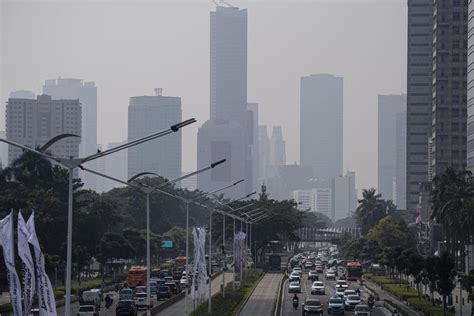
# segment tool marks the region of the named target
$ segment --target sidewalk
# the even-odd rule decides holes
[[[390,301],[398,310],[401,314],[411,316],[420,316],[420,314],[401,301],[397,298],[395,297],[383,290],[376,284],[366,279],[362,281],[366,284],[370,285],[370,289],[368,290],[373,290],[379,297],[379,301]]]

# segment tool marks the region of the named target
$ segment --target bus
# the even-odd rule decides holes
[[[186,257],[184,256],[179,256],[175,258],[175,262],[174,264],[175,268],[178,268],[185,267],[186,263]]]
[[[360,262],[356,261],[350,261],[346,263],[347,279],[349,281],[354,281],[361,280],[362,274],[362,266]]]
[[[129,269],[128,274],[127,281],[128,285],[130,288],[134,288],[137,286],[146,286],[146,271],[147,271],[146,267],[140,266],[133,266]]]

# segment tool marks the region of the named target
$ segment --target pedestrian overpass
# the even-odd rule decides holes
[[[360,236],[360,229],[355,227],[347,227],[327,228],[323,229],[304,227],[297,230],[296,234],[300,242],[308,242],[331,243],[338,243],[343,234],[348,233],[353,236]]]

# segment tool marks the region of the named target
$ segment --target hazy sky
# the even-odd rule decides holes
[[[130,96],[153,94],[153,88],[162,86],[165,95],[182,97],[183,118],[195,117],[199,122],[186,128],[183,137],[183,170],[194,170],[196,163],[196,130],[209,117],[209,12],[215,8],[213,2],[204,0],[182,1],[40,1],[0,0],[1,46],[0,64],[1,70],[0,113],[4,113],[5,104],[9,91],[24,89],[40,93],[44,79],[63,78],[78,78],[95,82],[98,87],[98,139],[101,144],[127,139],[127,109]],[[282,125],[286,145],[288,163],[299,162],[299,77],[314,73],[331,73],[344,77],[344,169],[355,170],[358,189],[377,185],[377,95],[406,93],[406,0],[269,1],[228,1],[235,6],[248,9],[248,101],[260,103],[260,124]],[[5,128],[1,119],[0,130]]]

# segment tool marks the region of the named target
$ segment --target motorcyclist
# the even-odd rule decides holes
[[[292,300],[293,304],[293,307],[296,309],[298,307],[299,303],[299,299],[296,293],[295,293]]]
[[[372,294],[370,294],[368,298],[368,303],[369,307],[373,307],[374,305],[374,298]]]
[[[356,290],[356,293],[359,297],[360,295],[360,291],[358,287]]]
[[[105,298],[106,307],[107,309],[112,305],[113,301],[112,296],[111,298],[110,294],[107,294]]]

